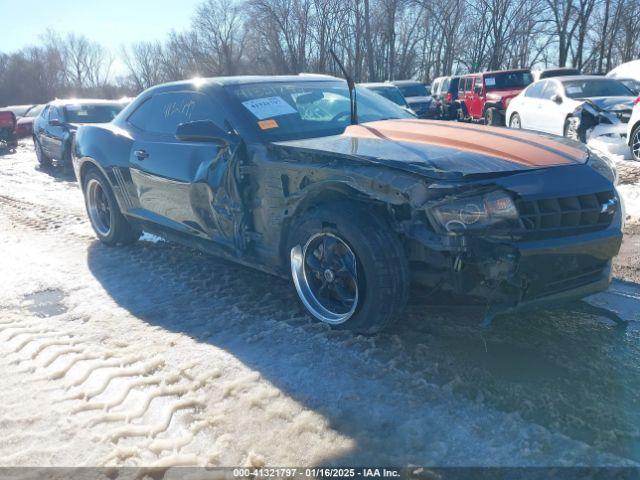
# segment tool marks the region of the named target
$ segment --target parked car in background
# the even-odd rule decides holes
[[[16,119],[16,121],[20,119],[27,112],[32,108],[34,107],[33,103],[28,105],[16,105],[4,107],[0,108],[1,111],[11,111],[14,115]]]
[[[507,110],[508,125],[512,128],[521,128],[560,135],[585,142],[591,139],[600,138],[604,141],[615,141],[620,145],[626,145],[627,129],[635,97],[627,87],[617,80],[599,76],[567,76],[542,80],[533,84],[511,102]]]
[[[622,213],[614,183],[614,171],[606,160],[579,143],[524,132],[446,122],[417,120],[401,108],[362,88],[357,95],[357,116],[351,106],[347,84],[341,79],[308,76],[230,77],[178,82],[154,87],[142,93],[109,124],[80,126],[72,159],[85,199],[88,216],[98,238],[108,246],[136,242],[143,229],[284,278],[290,277],[303,307],[315,318],[332,326],[372,334],[400,317],[412,282],[432,294],[436,289],[453,293],[457,305],[468,300],[489,306],[491,315],[524,307],[573,300],[608,288],[611,276],[611,260],[618,252],[622,238]]]
[[[640,161],[640,95],[635,100],[631,117],[628,124],[627,133],[628,144],[630,149],[631,158],[636,161]]]
[[[68,100],[57,100],[46,105],[39,116],[35,120],[33,126],[33,137],[36,154],[40,164],[44,166],[51,165],[53,161],[64,167],[71,168],[71,149],[75,133],[80,125],[95,123],[107,123],[114,119],[126,104],[120,101],[89,99],[70,99]]]
[[[45,105],[35,105],[28,109],[22,117],[17,120],[16,127],[16,134],[17,138],[22,138],[31,137],[33,133],[33,123],[35,119],[41,112]]]
[[[439,77],[432,82],[432,96],[434,100],[434,106],[437,118],[445,119],[449,120],[457,118],[458,112],[457,114],[458,107],[457,103],[458,95],[458,88],[460,77],[456,76],[449,76],[445,77]]]
[[[379,82],[373,83],[364,83],[358,84],[358,86],[376,93],[391,101],[397,105],[408,110],[409,112],[414,113],[399,89],[399,88],[392,83],[388,82]]]
[[[484,121],[488,125],[500,126],[505,124],[504,118],[508,103],[533,81],[532,73],[528,68],[519,70],[495,71],[465,75],[460,79],[459,86],[458,101],[459,107],[458,116],[461,121]]]
[[[16,120],[15,115],[11,110],[0,111],[0,153],[9,150],[17,148],[17,139],[15,133]]]
[[[429,118],[433,115],[433,111],[431,105],[433,101],[430,87],[421,82],[413,80],[403,80],[391,82],[398,87],[413,112],[420,118]]]
[[[575,68],[565,67],[561,67],[557,68],[551,68],[532,72],[535,81],[539,80],[553,77],[573,75],[580,75],[582,74],[580,70]]]

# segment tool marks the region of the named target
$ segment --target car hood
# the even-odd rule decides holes
[[[497,176],[536,169],[585,163],[588,159],[588,150],[579,143],[557,137],[499,128],[449,122],[408,119],[372,122],[350,126],[340,135],[301,140],[278,142],[271,145],[294,152],[303,151],[320,155],[341,156],[346,159],[386,166],[439,179],[456,179],[469,176]]]
[[[598,108],[605,111],[610,111],[631,110],[633,107],[633,102],[635,98],[634,96],[624,97],[617,96],[615,97],[594,97],[579,99],[585,101],[586,101],[594,105]]]
[[[20,125],[31,124],[34,122],[34,117],[22,117],[15,123]]]
[[[411,105],[411,104],[422,103],[429,103],[432,101],[432,97],[428,96],[415,96],[411,97],[405,97],[406,101]]]

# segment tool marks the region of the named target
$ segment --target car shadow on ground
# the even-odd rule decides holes
[[[75,174],[72,169],[52,165],[50,166],[43,166],[38,164],[34,167],[36,171],[43,173],[47,175],[57,182],[70,183],[75,183],[76,179]]]
[[[475,422],[487,412],[500,412],[583,442],[605,452],[640,461],[638,384],[640,380],[640,327],[633,321],[625,330],[594,314],[571,310],[539,311],[499,318],[488,331],[480,326],[477,313],[432,307],[412,301],[402,321],[390,331],[369,338],[331,330],[308,319],[298,305],[292,287],[286,281],[166,242],[140,242],[132,247],[108,248],[96,241],[88,248],[88,264],[92,273],[119,305],[149,324],[185,334],[228,351],[290,397],[323,415],[335,430],[354,439],[356,448],[339,458],[326,458],[324,464],[383,464],[387,461],[422,464],[443,460],[463,465],[519,462],[517,458],[478,458],[468,450],[441,452],[441,445],[467,445],[474,440],[462,437],[455,426],[439,424],[433,405],[449,397],[447,411],[455,413],[460,424]],[[483,437],[503,431],[488,415]],[[640,311],[640,296],[628,299],[635,311]],[[479,409],[477,415],[468,414],[469,409]],[[434,457],[419,457],[428,450]],[[360,363],[363,370],[352,370]]]

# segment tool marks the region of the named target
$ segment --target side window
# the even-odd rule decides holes
[[[480,77],[475,77],[474,88],[474,93],[480,95],[482,92],[482,78]]]
[[[48,105],[47,104],[41,113],[40,116],[42,119],[47,119],[49,118],[49,114],[50,106]]]
[[[544,88],[547,84],[547,82],[537,82],[528,88],[525,94],[526,97],[533,98],[542,98],[542,92]]]
[[[132,125],[141,130],[146,130],[147,123],[151,115],[151,107],[153,98],[148,98],[140,105],[134,111],[128,118],[127,121]]]
[[[546,100],[551,100],[551,97],[556,94],[560,94],[559,89],[555,83],[551,81],[549,81],[546,85],[541,94],[541,98],[548,99]]]
[[[221,119],[216,113],[221,111],[215,107],[211,99],[203,94],[191,92],[167,92],[156,95],[139,107],[129,118],[129,122],[138,127],[149,132],[168,135],[174,135],[179,124],[193,121],[204,120],[210,120],[223,127]]]
[[[49,111],[49,120],[61,120],[61,117],[60,112],[58,107],[51,107]]]

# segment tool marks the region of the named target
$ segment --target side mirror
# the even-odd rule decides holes
[[[555,94],[551,96],[551,101],[552,101],[557,104],[561,104],[563,101],[561,96],[557,94]]]
[[[196,121],[184,123],[178,125],[175,136],[179,141],[207,142],[217,144],[221,146],[225,146],[229,143],[230,135],[213,122],[208,120],[203,120],[199,121]]]
[[[51,126],[57,127],[62,125],[62,122],[58,119],[52,119],[48,121],[48,124]]]

